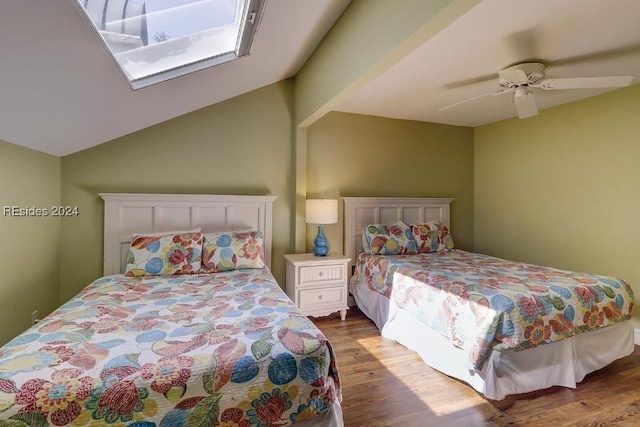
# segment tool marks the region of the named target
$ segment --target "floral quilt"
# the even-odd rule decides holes
[[[522,350],[564,339],[579,333],[621,322],[632,317],[634,309],[634,296],[630,285],[622,279],[567,271],[518,262],[457,250],[446,252],[399,256],[359,255],[352,283],[365,281],[369,288],[391,299],[394,303],[444,336],[467,354],[470,368],[481,370],[491,350],[506,351]]]
[[[308,419],[329,409],[335,401],[341,399],[340,380],[332,347],[325,337],[287,298],[267,268],[198,275],[129,277],[118,275],[100,278],[41,322],[0,348],[0,426],[99,425],[139,427],[170,426],[281,426]]]

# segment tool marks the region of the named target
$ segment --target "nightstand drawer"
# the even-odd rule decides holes
[[[324,304],[334,305],[343,302],[346,304],[346,291],[345,287],[328,287],[330,288],[311,289],[299,290],[299,308],[303,310],[303,311],[308,308],[315,308]]]
[[[341,320],[345,320],[348,307],[347,302],[348,268],[349,258],[339,254],[329,254],[323,257],[308,253],[304,254],[291,254],[285,255],[286,263],[286,293],[295,304],[306,316],[326,316],[339,310]]]
[[[320,285],[335,282],[342,282],[346,280],[344,275],[345,273],[345,269],[344,264],[328,264],[330,265],[312,266],[299,266],[299,286]]]

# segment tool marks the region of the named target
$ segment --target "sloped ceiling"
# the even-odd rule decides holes
[[[58,156],[62,156],[82,150],[295,75],[348,4],[350,0],[269,0],[250,56],[136,91],[132,91],[75,5],[75,0],[51,0],[41,1],[7,0],[0,2],[0,139]]]

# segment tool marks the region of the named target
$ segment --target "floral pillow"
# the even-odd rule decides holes
[[[427,223],[415,225],[411,223],[410,227],[414,238],[418,246],[419,253],[423,253],[447,251],[453,249],[454,245],[452,237],[449,232],[448,228],[438,220],[434,220]]]
[[[266,266],[263,258],[263,234],[259,231],[232,231],[226,232],[204,234],[204,239],[202,259],[202,267],[200,272],[205,273],[210,273],[234,270],[239,269],[248,269],[263,268]]]
[[[390,225],[384,224],[373,224],[365,226],[363,232],[363,245],[366,252],[375,255],[396,255],[417,254],[417,246],[412,233],[408,225],[401,221]]]
[[[183,233],[181,234],[159,235],[155,234],[141,235],[135,235],[130,246],[125,275],[131,277],[137,277],[151,275],[166,275],[189,274],[199,270],[201,266],[201,257],[203,237],[203,233]]]

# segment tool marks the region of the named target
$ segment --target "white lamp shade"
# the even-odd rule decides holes
[[[306,222],[312,224],[333,224],[338,222],[338,200],[328,199],[308,199],[306,202]]]

